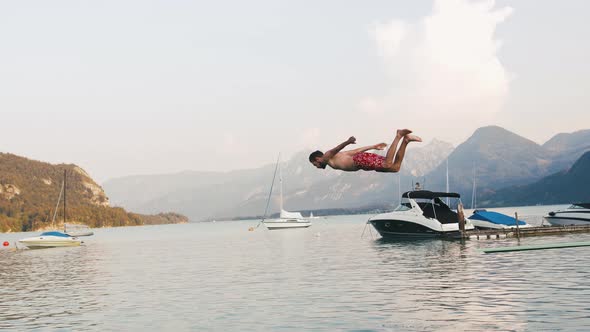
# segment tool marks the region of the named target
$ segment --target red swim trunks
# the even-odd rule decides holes
[[[371,153],[361,152],[353,155],[353,161],[355,165],[360,169],[365,170],[379,170],[384,168],[385,157],[375,154]]]

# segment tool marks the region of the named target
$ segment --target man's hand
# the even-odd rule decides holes
[[[350,138],[336,147],[328,151],[324,154],[323,158],[326,162],[348,145],[351,144],[355,144],[357,139],[353,136],[350,137]]]
[[[380,144],[376,144],[374,147],[374,149],[378,150],[382,150],[386,148],[384,147],[387,147],[387,144],[385,143],[378,143]]]

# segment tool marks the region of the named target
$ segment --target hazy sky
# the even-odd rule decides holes
[[[303,1],[258,0],[246,1],[104,1],[33,1],[0,1],[0,150],[54,163],[77,163],[100,182],[118,176],[196,170],[231,170],[273,163],[279,150],[288,156],[307,148],[329,148],[354,134],[360,145],[392,140],[395,128],[409,127],[426,140],[437,138],[459,144],[479,126],[497,124],[540,143],[557,133],[590,128],[590,19],[590,2],[583,0],[554,1],[546,0],[486,1],[449,0],[421,1]]]

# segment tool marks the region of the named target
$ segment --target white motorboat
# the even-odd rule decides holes
[[[265,219],[261,222],[270,230],[284,229],[295,228],[309,228],[312,224],[310,220],[303,217],[300,212],[290,212],[283,209],[283,186],[282,169],[280,166],[280,154],[277,161],[277,165],[275,169],[275,177],[277,169],[279,169],[280,195],[279,201],[280,203],[280,211],[279,218],[273,219]],[[271,186],[271,194],[269,194],[269,203],[272,192],[272,184]],[[274,177],[273,179],[273,185],[274,183]],[[268,209],[268,202],[267,207]],[[266,210],[265,213],[266,216]]]
[[[54,231],[43,232],[40,236],[21,239],[18,242],[30,249],[45,248],[81,246],[82,241],[76,237],[79,236],[89,236],[94,234],[87,225],[82,225],[66,224],[66,172],[64,169],[64,177],[61,190],[58,199],[52,222],[53,226],[55,223],[55,219],[61,198],[63,193],[64,230],[64,232]]]
[[[421,190],[419,191],[410,191],[402,194],[402,203],[393,211],[376,215],[368,220],[379,233],[384,238],[441,237],[448,237],[453,238],[461,236],[460,224],[458,220],[462,220],[465,230],[475,229],[468,219],[464,218],[459,194],[455,193],[435,192]],[[439,198],[458,198],[458,212],[454,211]]]
[[[22,239],[17,242],[31,249],[42,248],[62,247],[81,246],[82,241],[75,237],[70,236],[64,233],[56,231],[52,231],[48,232],[44,232],[37,237],[33,237]]]
[[[518,227],[521,228],[532,227],[524,221],[519,220],[507,215],[492,211],[488,211],[484,209],[480,209],[478,210],[474,210],[472,215],[468,218],[473,225],[477,229],[497,229],[512,228],[516,228],[518,222]]]
[[[544,218],[552,225],[558,225],[562,226],[569,225],[590,225],[590,203],[574,203],[566,209],[549,212]]]

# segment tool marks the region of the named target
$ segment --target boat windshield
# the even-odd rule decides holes
[[[573,204],[567,209],[588,209],[585,207],[581,204]]]
[[[403,203],[394,209],[394,211],[404,211],[411,210],[411,206],[410,203]]]

